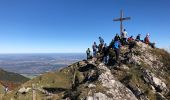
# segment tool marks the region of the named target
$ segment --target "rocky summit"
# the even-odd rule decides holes
[[[2,100],[170,100],[170,54],[164,50],[157,48],[153,48],[141,42],[135,42],[136,45],[133,48],[131,52],[128,46],[124,46],[121,48],[120,63],[117,63],[113,60],[115,59],[114,52],[110,49],[110,59],[108,64],[106,65],[96,58],[94,58],[87,60],[80,61],[62,69],[53,72],[49,72],[30,80],[23,84],[19,87],[14,90],[7,93],[2,96]]]

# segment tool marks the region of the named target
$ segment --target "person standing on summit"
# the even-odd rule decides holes
[[[97,45],[95,41],[93,45],[92,44],[93,52],[93,57],[96,57],[97,51],[98,46]]]
[[[104,39],[101,37],[99,37],[100,44],[104,45]]]
[[[104,39],[100,37],[99,36],[99,41],[100,43],[98,47],[98,52],[101,53],[104,46]]]
[[[116,62],[119,63],[119,59],[120,51],[121,44],[119,40],[117,39],[116,39],[113,45],[113,48],[115,52],[116,56]]]
[[[91,59],[91,52],[89,47],[86,51],[87,56],[87,60],[90,59]]]
[[[103,59],[102,59],[105,65],[108,64],[109,56],[108,57],[109,52],[109,49],[106,43],[105,42],[102,52],[103,50]]]
[[[127,36],[128,33],[127,32],[125,28],[124,31],[122,33],[122,45],[125,45],[126,44]]]

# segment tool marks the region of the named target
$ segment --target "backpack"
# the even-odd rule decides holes
[[[114,47],[112,48],[119,49],[119,41],[115,41],[114,43]]]

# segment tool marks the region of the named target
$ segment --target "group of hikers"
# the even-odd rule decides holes
[[[119,37],[119,35],[117,32],[116,36],[112,40],[109,46],[108,47],[106,43],[105,43],[103,38],[101,37],[99,37],[99,41],[100,43],[98,46],[95,41],[92,46],[92,48],[93,51],[92,53],[89,47],[86,52],[87,56],[87,59],[97,58],[101,58],[100,60],[104,62],[106,64],[108,64],[109,58],[109,54],[110,50],[113,50],[115,53],[116,58],[115,59],[116,63],[120,63],[119,62],[120,49],[122,46],[129,45],[130,53],[135,44],[135,41],[140,42],[138,41],[144,42],[144,43],[149,45],[153,48],[155,48],[155,43],[151,43],[149,37],[149,32],[144,39],[145,40],[141,40],[141,34],[138,34],[134,40],[133,36],[128,37],[127,34],[128,34],[125,28]],[[93,56],[92,54],[93,53]]]

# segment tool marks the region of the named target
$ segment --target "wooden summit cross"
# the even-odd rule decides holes
[[[120,18],[117,18],[112,21],[120,21],[120,36],[123,31],[123,21],[126,20],[130,20],[132,18],[130,17],[125,17],[124,19],[123,14],[123,10],[121,10],[120,14]]]

